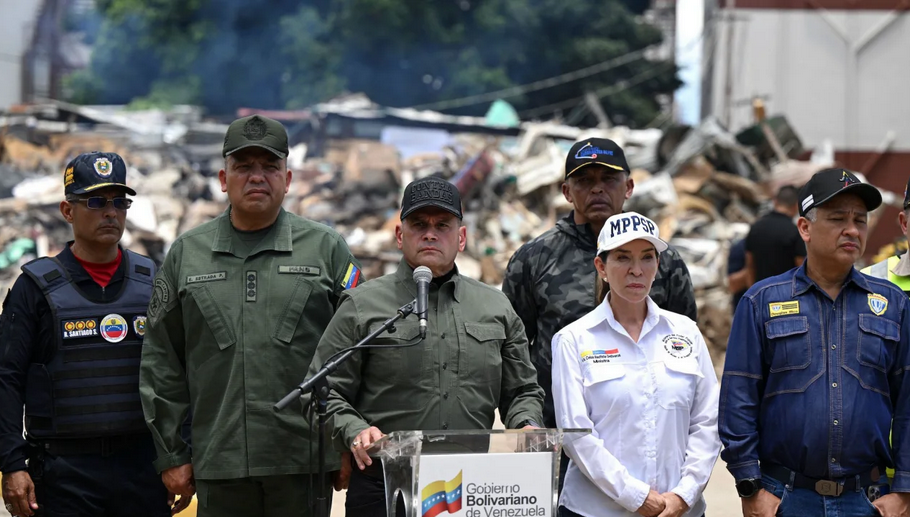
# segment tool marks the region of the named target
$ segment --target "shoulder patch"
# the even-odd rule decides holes
[[[148,316],[152,323],[155,322],[169,302],[171,294],[167,281],[159,276],[159,277],[155,279],[153,294],[149,305]]]
[[[352,262],[350,262],[345,275],[342,280],[341,284],[344,289],[351,289],[357,286],[359,282],[361,272],[359,268]]]

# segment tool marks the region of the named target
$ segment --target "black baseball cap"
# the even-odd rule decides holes
[[[67,164],[64,173],[64,185],[65,195],[80,195],[104,188],[111,187],[118,187],[131,195],[136,195],[135,190],[126,185],[126,166],[124,161],[118,154],[94,151],[78,155]]]
[[[598,138],[593,138],[576,142],[567,153],[565,178],[567,179],[578,170],[588,165],[601,165],[612,169],[630,172],[623,150],[613,140]]]
[[[289,149],[287,132],[284,126],[278,121],[258,115],[253,115],[238,119],[231,123],[225,135],[223,150],[223,156],[226,157],[235,152],[250,147],[259,147],[267,150],[283,159],[287,157]]]
[[[427,177],[413,181],[405,187],[400,218],[404,220],[410,214],[419,209],[432,206],[446,210],[462,220],[463,217],[460,194],[456,187],[451,183],[436,177]]]
[[[877,188],[867,183],[863,183],[850,171],[839,168],[823,169],[814,174],[810,179],[799,191],[800,207],[799,214],[804,217],[811,209],[822,205],[837,195],[848,192],[858,195],[865,203],[867,210],[872,211],[879,207],[882,202],[882,196]]]
[[[906,210],[909,206],[910,208],[910,179],[908,179],[908,183],[906,188],[905,189],[903,205],[903,209]]]

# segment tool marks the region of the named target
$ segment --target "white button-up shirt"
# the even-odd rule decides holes
[[[590,517],[635,515],[651,490],[676,493],[690,506],[686,516],[698,517],[706,511],[702,494],[721,448],[717,426],[718,402],[718,384],[712,362],[702,336],[695,323],[687,317],[661,309],[648,297],[648,312],[637,344],[616,320],[607,300],[553,337],[553,393],[558,425],[562,428],[591,428],[592,434],[565,445],[570,462],[559,504],[581,515]]]

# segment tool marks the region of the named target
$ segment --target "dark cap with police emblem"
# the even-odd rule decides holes
[[[882,204],[882,196],[877,188],[867,183],[863,183],[850,171],[840,168],[831,168],[822,170],[814,174],[810,179],[799,191],[799,199],[800,203],[799,212],[800,216],[804,216],[812,209],[820,206],[840,194],[849,192],[858,196],[862,199],[868,211],[874,210]]]
[[[136,195],[136,191],[126,185],[126,166],[124,160],[117,154],[94,151],[78,155],[69,162],[64,171],[64,185],[65,195],[83,195],[101,189],[111,187],[116,187],[120,188],[130,195]]]
[[[231,123],[226,133],[223,148],[223,156],[227,157],[237,151],[250,147],[259,147],[267,150],[283,159],[287,157],[289,149],[287,132],[284,126],[278,121],[258,115],[254,115],[238,119]]]
[[[429,207],[438,207],[451,213],[459,219],[463,219],[460,193],[452,183],[436,177],[426,177],[414,181],[406,186],[403,198],[400,219],[404,220],[410,214],[419,209]]]
[[[606,168],[627,172],[631,171],[626,161],[623,150],[612,140],[600,138],[592,138],[576,142],[569,150],[566,160],[565,178],[568,179],[572,174],[586,166],[595,165],[605,166]]]

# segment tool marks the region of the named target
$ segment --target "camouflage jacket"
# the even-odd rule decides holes
[[[531,348],[531,358],[537,370],[539,384],[545,391],[544,418],[546,427],[555,427],[551,373],[552,356],[551,339],[558,331],[593,310],[596,304],[596,289],[600,283],[593,264],[596,253],[596,237],[589,225],[576,225],[573,212],[558,222],[555,227],[519,248],[509,262],[502,288],[524,324]],[[650,293],[652,299],[660,308],[696,319],[696,306],[693,286],[687,267],[675,249],[671,247],[661,254],[659,268]]]

